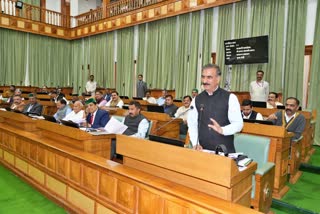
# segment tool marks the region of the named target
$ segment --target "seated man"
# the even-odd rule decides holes
[[[49,95],[50,95],[51,99],[56,103],[60,100],[64,99],[66,102],[67,104],[68,102],[61,92],[58,96],[58,92],[56,90],[52,90]]]
[[[263,116],[259,113],[253,110],[253,108],[251,100],[246,99],[244,100],[243,101],[241,106],[242,108],[242,115],[243,119],[258,120],[263,120]]]
[[[117,91],[113,91],[111,94],[111,100],[108,102],[107,102],[105,106],[108,107],[116,107],[123,108],[121,107],[125,104],[124,103],[119,96],[118,92]]]
[[[110,89],[106,88],[106,95],[105,93],[104,98],[108,103],[111,99],[111,93]]]
[[[25,104],[22,99],[22,97],[18,95],[14,95],[13,100],[13,104],[9,107],[13,110],[21,112],[24,110]]]
[[[104,128],[105,126],[108,122],[110,118],[109,119],[109,114],[107,111],[99,109],[97,105],[96,101],[94,98],[90,98],[85,102],[88,107],[87,108],[89,114],[88,114],[86,119],[87,123],[87,127],[92,128]]]
[[[165,104],[165,100],[167,93],[167,91],[165,90],[162,91],[162,96],[157,99],[157,103],[160,107],[161,106]]]
[[[277,101],[278,99],[278,94],[275,92],[270,92],[268,96],[267,104],[267,108],[271,109],[273,108],[277,108],[277,106],[283,106],[283,104]]]
[[[19,88],[17,88],[14,93],[14,97],[16,95],[20,96],[23,101],[24,99],[22,96],[22,90]]]
[[[99,108],[100,107],[101,107],[106,105],[107,101],[104,99],[103,94],[101,91],[96,91],[95,94],[95,98]]]
[[[140,115],[141,109],[141,105],[139,102],[135,101],[131,101],[129,104],[129,111],[128,109],[129,115],[126,116],[123,122],[128,127],[123,134],[125,135],[132,136],[140,138],[145,138],[149,127],[149,123],[147,119],[141,114]]]
[[[57,112],[54,115],[54,119],[55,117],[56,121],[60,122],[65,116],[72,112],[72,111],[69,105],[67,105],[66,101],[63,99],[59,100],[56,104],[57,108]]]
[[[300,138],[304,130],[306,124],[306,120],[304,116],[298,112],[299,106],[300,103],[298,99],[294,97],[290,97],[286,99],[285,106],[285,110],[282,110],[270,115],[267,120],[272,120],[275,125],[280,126],[284,126],[288,132],[292,132],[295,134],[292,138],[292,140],[295,140]]]
[[[198,94],[198,89],[194,88],[192,91],[192,99],[196,97]]]
[[[7,103],[10,103],[10,106],[13,102],[13,98],[14,94],[16,88],[15,85],[10,85],[10,86],[9,90],[5,91],[2,95],[4,98],[8,98],[7,101]]]
[[[80,101],[81,102],[78,94],[72,94],[72,98],[70,99],[73,99],[69,102],[72,104],[75,104],[77,102],[75,101]]]
[[[181,118],[183,120],[181,124],[180,125],[180,134],[185,135],[187,134],[188,128],[187,124],[188,112],[190,108],[190,106],[192,99],[189,95],[183,97],[183,106],[179,107],[177,111],[174,116],[177,118]]]
[[[62,120],[71,121],[75,123],[81,124],[81,123],[85,122],[86,115],[85,114],[84,110],[82,110],[83,106],[82,102],[78,100],[73,105],[73,111],[66,115]]]
[[[173,99],[172,95],[166,95],[165,99],[164,112],[170,116],[171,117],[173,117],[176,112],[178,108],[177,106],[173,104]]]
[[[153,104],[157,104],[157,100],[153,97],[151,97],[151,92],[150,91],[146,91],[145,95],[146,96],[142,99],[148,102],[149,103]]]
[[[32,93],[31,92],[28,96],[29,98],[29,102],[24,108],[23,113],[26,114],[31,114],[40,115],[42,114],[42,110],[43,106],[39,103],[37,101],[36,95]]]

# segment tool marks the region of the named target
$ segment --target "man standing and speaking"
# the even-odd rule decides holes
[[[191,142],[194,148],[200,150],[202,149],[215,150],[217,146],[221,144],[225,145],[229,153],[235,152],[234,143],[234,137],[233,135],[241,130],[243,126],[243,119],[242,119],[239,101],[235,95],[230,93],[219,87],[221,76],[221,71],[218,65],[212,64],[207,64],[202,69],[201,79],[204,91],[197,95],[190,105],[195,107],[189,111],[188,118],[189,133]]]
[[[146,92],[147,92],[147,83],[143,81],[143,76],[144,75],[140,74],[138,76],[138,81],[136,86],[137,92],[137,97],[142,98],[144,97]]]

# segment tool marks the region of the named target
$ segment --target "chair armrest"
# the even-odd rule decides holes
[[[257,170],[256,169],[255,174],[258,174],[262,176],[272,169],[275,165],[274,163],[268,162],[264,164],[260,167],[260,165]]]
[[[311,119],[310,124],[315,124],[316,122],[316,120],[312,120]]]

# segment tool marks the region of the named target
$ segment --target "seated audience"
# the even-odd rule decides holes
[[[285,110],[282,110],[270,115],[267,120],[272,120],[275,125],[285,127],[288,132],[293,132],[295,135],[291,138],[294,140],[299,139],[301,136],[305,128],[306,122],[306,120],[304,116],[298,112],[299,106],[300,103],[298,99],[294,97],[290,97],[286,99],[285,106]]]
[[[263,116],[259,113],[253,110],[253,108],[251,100],[246,99],[244,100],[243,101],[241,106],[242,110],[242,115],[243,119],[258,120],[263,120]]]
[[[31,92],[28,96],[29,98],[29,102],[25,107],[23,111],[24,114],[30,114],[41,115],[43,106],[39,103],[37,101],[36,95],[32,93]]]
[[[4,98],[8,98],[7,101],[7,103],[10,103],[10,106],[13,102],[13,98],[14,94],[16,88],[15,85],[10,85],[10,86],[9,90],[5,91],[2,95]]]
[[[151,92],[150,91],[146,91],[145,95],[146,96],[142,99],[148,102],[149,103],[153,104],[157,104],[157,100],[153,97],[151,97]]]
[[[111,94],[111,100],[108,102],[107,102],[105,106],[108,107],[116,107],[123,108],[121,107],[125,104],[124,103],[119,96],[118,92],[117,91],[113,91]]]
[[[95,94],[95,98],[99,108],[100,107],[101,107],[106,105],[107,101],[104,99],[103,94],[101,91],[96,91]]]
[[[41,93],[48,94],[48,89],[46,85],[44,85],[40,90]]]
[[[198,89],[194,88],[192,91],[192,99],[194,99],[198,94]]]
[[[283,104],[279,102],[278,101],[278,94],[275,92],[270,92],[268,96],[267,104],[267,108],[271,109],[273,108],[277,108],[277,106],[283,106]]]
[[[93,128],[104,128],[110,118],[109,119],[109,114],[107,111],[99,109],[97,105],[96,101],[94,98],[90,98],[84,103],[88,106],[87,107],[88,114],[86,118],[87,126]]]
[[[22,90],[19,88],[17,88],[14,93],[14,97],[16,95],[20,96],[23,101],[24,99],[22,96]]]
[[[66,115],[63,119],[64,120],[68,121],[72,121],[72,122],[80,124],[84,122],[86,117],[85,112],[82,108],[83,108],[83,106],[82,102],[78,100],[73,105],[73,111]]]
[[[58,101],[56,104],[57,108],[57,112],[54,114],[54,118],[59,122],[67,115],[72,112],[72,110],[68,104],[67,106],[67,102],[63,99],[59,100]]]
[[[165,104],[165,100],[167,93],[166,89],[165,91],[164,89],[162,92],[161,98],[160,96],[157,100],[157,104],[160,106],[161,106]]]
[[[22,99],[22,97],[18,95],[14,95],[13,100],[13,104],[9,107],[13,110],[15,110],[21,112],[24,110],[25,104]]]
[[[78,94],[72,94],[72,98],[70,99],[73,99],[69,102],[72,104],[74,104],[78,101],[79,101],[83,104],[85,103],[81,101]]]
[[[172,95],[166,95],[165,99],[164,112],[165,113],[169,115],[170,117],[174,117],[174,115],[176,112],[178,108],[177,106],[173,104],[173,99]]]
[[[149,127],[149,123],[147,119],[141,114],[141,105],[139,102],[135,101],[131,101],[129,104],[129,111],[128,109],[129,115],[126,116],[123,122],[128,127],[124,133],[122,134],[141,138],[145,138]]]
[[[189,95],[183,97],[183,106],[179,107],[177,111],[174,116],[177,118],[181,118],[183,120],[181,124],[180,125],[180,134],[185,135],[187,134],[188,127],[187,124],[188,112],[190,108],[190,106],[192,99]]]

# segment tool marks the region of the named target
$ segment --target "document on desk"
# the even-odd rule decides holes
[[[128,128],[127,126],[116,119],[112,117],[110,119],[104,128],[106,131],[106,132],[114,134],[123,134],[124,131]]]

